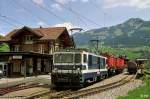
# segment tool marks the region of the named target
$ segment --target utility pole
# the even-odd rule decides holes
[[[149,43],[150,37],[144,37],[144,38],[148,44],[149,47]]]
[[[145,42],[148,43],[148,45],[146,45],[147,49],[149,50],[150,45],[149,44],[150,37],[148,36],[149,37],[145,37],[143,38],[147,41]],[[145,53],[144,51],[145,57],[149,58],[147,57],[149,57],[148,53]]]
[[[96,42],[96,49],[98,52],[99,46],[99,41],[100,41],[98,37],[97,38],[97,39],[90,40],[90,41],[92,44]]]
[[[95,35],[96,37],[96,39],[94,39],[90,40],[90,41],[92,45],[96,45],[95,48],[96,52],[100,53],[99,52],[99,49],[100,41],[105,38],[105,36],[99,35]]]

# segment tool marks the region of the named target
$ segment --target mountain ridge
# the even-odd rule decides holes
[[[101,42],[103,45],[116,46],[126,46],[124,47],[131,46],[140,46],[147,43],[146,38],[149,37],[150,37],[150,21],[144,21],[143,19],[137,18],[131,18],[126,21],[122,23],[112,26],[108,27],[104,27],[96,29],[92,29],[81,33],[75,33],[73,36],[77,45],[80,46],[85,45],[89,45],[90,40],[95,39],[98,37],[101,38]]]

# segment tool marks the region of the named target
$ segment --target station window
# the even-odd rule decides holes
[[[33,36],[31,35],[26,35],[25,37],[25,41],[32,41],[33,40]]]
[[[18,52],[19,50],[19,45],[15,45],[13,48],[13,51]]]

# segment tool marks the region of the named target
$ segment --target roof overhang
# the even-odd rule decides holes
[[[29,57],[33,56],[38,57],[44,57],[51,58],[53,56],[50,54],[41,53],[35,52],[0,52],[0,56],[24,56]]]
[[[12,38],[16,36],[23,31],[28,31],[39,37],[40,37],[44,36],[40,33],[34,31],[30,28],[25,26],[26,27],[24,27],[21,29],[20,29],[10,37]]]

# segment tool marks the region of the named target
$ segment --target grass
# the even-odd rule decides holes
[[[141,78],[144,82],[144,85],[135,89],[131,91],[129,91],[127,96],[119,96],[118,99],[150,99],[150,77],[143,77]]]
[[[119,96],[118,99],[150,99],[150,76],[143,76],[143,77],[139,79],[143,80],[144,83],[143,86],[137,88],[131,91],[129,91],[127,96]],[[150,72],[150,60],[148,60],[144,65],[144,71],[146,71]]]
[[[126,48],[128,47],[124,48],[119,47],[115,48],[111,48],[113,47],[102,45],[104,46],[99,46],[99,52],[101,52],[105,53],[105,52],[115,55],[119,56],[120,55],[125,55],[130,59],[135,60],[136,58],[143,57],[150,57],[150,47],[148,46],[135,47],[129,48],[131,47]],[[98,51],[93,47],[90,47],[86,45],[84,46],[78,46],[76,47],[83,48],[87,48],[93,51],[94,52]]]
[[[136,50],[132,50],[128,48],[120,48],[116,49],[108,47],[109,48],[104,47],[103,49],[103,47],[101,48],[104,53],[105,51],[109,53],[111,53],[118,56],[121,55],[125,55],[130,59],[134,59],[141,56],[141,53],[138,53],[134,51]]]
[[[150,60],[148,60],[144,65],[144,71],[150,72]]]

